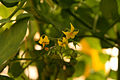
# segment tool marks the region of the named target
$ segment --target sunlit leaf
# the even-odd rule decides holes
[[[5,23],[9,21],[8,19],[2,19],[1,18],[0,23]]]
[[[74,77],[78,77],[82,75],[84,73],[85,69],[85,62],[83,61],[79,61],[75,66],[75,73],[73,75]]]
[[[0,53],[0,57],[1,55],[0,60],[0,67],[2,67],[3,63],[4,64],[10,59],[15,56],[16,53],[24,37],[26,33],[27,27],[27,23],[28,19],[24,18],[26,19],[23,19],[18,21],[14,24],[13,24],[9,30],[6,30],[0,34],[0,50],[1,48]],[[2,68],[0,68],[1,71]]]

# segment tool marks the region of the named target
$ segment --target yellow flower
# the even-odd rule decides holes
[[[81,47],[82,45],[82,50],[81,51],[86,54],[90,56],[92,61],[92,69],[96,72],[101,70],[105,70],[103,69],[105,68],[103,63],[101,61],[99,55],[99,51],[90,47],[90,46],[86,39],[82,39],[80,42]],[[86,74],[87,74],[87,73],[86,72]]]
[[[101,62],[99,55],[99,52],[97,50],[93,49],[91,49],[90,52],[91,53],[92,65],[93,70],[97,72],[97,71],[102,70],[104,70],[105,66],[104,68],[105,65]]]
[[[81,47],[82,45],[82,52],[86,54],[91,56],[90,49],[91,51],[91,47],[90,46],[86,40],[87,39],[82,39],[80,42]]]
[[[43,37],[45,38],[41,37],[40,36],[40,40],[39,43],[43,45],[43,49],[45,45],[49,44],[49,40],[47,36]]]
[[[64,36],[62,40],[63,41],[59,41],[58,39],[58,42],[59,46],[66,47],[67,43],[68,45],[68,41]]]
[[[71,23],[71,31],[70,32],[66,32],[62,31],[66,36],[67,39],[73,38],[72,39],[76,36],[74,35],[77,35],[79,31],[74,31],[74,27]]]

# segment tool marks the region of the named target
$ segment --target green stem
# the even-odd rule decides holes
[[[66,11],[77,20],[81,23],[87,28],[91,30],[93,28],[89,25],[85,23],[87,22],[85,22],[81,19],[77,17],[73,12],[72,14],[72,10],[71,12],[68,8]]]
[[[59,38],[47,37],[52,40],[57,40],[61,38]]]
[[[60,54],[59,54],[61,58],[62,60],[63,58],[63,53],[61,52],[62,48],[61,46],[60,48]]]
[[[20,4],[14,11],[7,19],[10,20],[21,8],[24,4],[26,0],[22,0]],[[0,28],[6,24],[7,23],[4,23],[0,25]]]
[[[24,68],[23,71],[30,65],[35,61],[33,60],[27,64]]]
[[[99,16],[97,14],[94,19],[93,27],[93,31],[96,32],[96,27]]]
[[[11,61],[18,60],[33,60],[33,58],[16,58]]]
[[[110,29],[118,22],[120,21],[120,15],[107,29],[106,27],[103,33],[104,34]]]
[[[57,80],[57,77],[59,73],[59,71],[58,67],[56,67],[55,78],[54,80]]]

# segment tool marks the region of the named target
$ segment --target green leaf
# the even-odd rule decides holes
[[[105,80],[106,80],[104,75],[102,73],[98,72],[95,72],[91,74],[86,80],[102,80],[100,79]]]
[[[68,0],[70,1],[66,0],[57,0],[60,6],[65,9],[67,8],[71,8],[69,7],[73,6],[71,5],[75,3],[75,0]]]
[[[90,26],[94,25],[93,24],[94,19],[92,18],[91,14],[93,14],[93,13],[92,9],[83,5],[84,6],[79,7],[76,11],[76,12],[79,16],[80,20],[81,19]]]
[[[32,17],[32,15],[28,13],[22,13],[24,14],[20,14],[16,17],[16,21],[22,19],[26,17]]]
[[[8,19],[2,19],[1,18],[0,23],[5,23],[9,21]]]
[[[120,32],[120,23],[117,23],[117,32]]]
[[[112,48],[113,46],[112,45],[115,45],[115,43],[111,41],[106,41],[109,42],[107,43],[106,42],[101,40],[101,44],[102,48]],[[110,43],[110,44],[109,44],[108,43]],[[111,45],[110,45],[111,44],[113,44]]]
[[[79,61],[75,66],[75,73],[73,75],[74,77],[78,77],[82,75],[84,73],[85,67],[85,62],[83,61]]]
[[[14,79],[7,77],[9,76],[0,75],[0,80],[14,80]]]
[[[99,0],[86,0],[86,4],[91,7],[94,8],[95,7],[99,4]]]
[[[117,34],[115,30],[116,30],[115,27],[113,27],[109,30],[108,30],[107,34],[110,38],[115,39],[117,39]]]
[[[100,60],[103,61],[101,62],[105,64],[107,60],[108,61],[110,57],[108,54],[99,53],[101,54],[99,54]]]
[[[120,0],[116,0],[118,5],[118,11],[120,15]]]
[[[94,38],[88,37],[90,38],[85,38],[90,46],[90,47],[94,49],[101,50],[100,40],[96,38]]]
[[[4,64],[10,59],[15,56],[16,53],[24,37],[26,33],[27,27],[27,23],[28,19],[27,18],[23,18],[25,19],[22,19],[18,21],[14,24],[12,25],[10,29],[5,31],[0,34],[0,70],[2,70],[1,66],[2,68],[3,66],[2,65]]]
[[[102,0],[100,4],[100,10],[101,10],[104,17],[108,19],[116,19],[118,16],[118,8],[116,0]]]
[[[8,8],[3,5],[0,5],[0,15],[2,18],[3,19],[4,18],[5,19],[12,13],[15,8],[16,7]]]
[[[100,32],[98,33],[101,34],[105,34],[103,33],[107,31],[106,30],[110,25],[106,18],[102,16],[103,17],[100,16],[97,22],[97,26],[96,24],[97,30],[98,28]]]
[[[99,9],[99,4],[100,0],[84,0],[86,1],[82,4],[88,6],[89,7],[94,11],[92,12],[99,14],[100,10]],[[87,4],[84,4],[85,3]]]
[[[11,76],[18,77],[24,70],[20,64],[20,62],[12,62],[14,63],[10,64],[9,73],[13,75]]]
[[[109,74],[109,77],[113,79],[117,79],[117,75],[116,77],[117,73],[118,72],[111,70]]]
[[[53,8],[54,8],[54,4],[52,0],[46,0],[49,6]]]

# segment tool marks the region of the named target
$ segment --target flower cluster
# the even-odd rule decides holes
[[[74,31],[74,27],[71,23],[71,30],[67,32],[62,31],[65,35],[67,37],[64,37],[63,36],[62,41],[58,40],[58,45],[62,47],[66,47],[66,46],[68,43],[68,39],[71,39],[69,38],[73,39],[75,36],[76,35],[77,35],[79,31]],[[40,38],[39,43],[42,44],[43,48],[46,50],[47,47],[47,51],[48,50],[47,46],[46,48],[45,45],[48,45],[50,41],[48,38],[49,37],[45,35],[44,38],[42,35]]]
[[[59,46],[66,47],[67,43],[68,45],[68,41],[64,36],[62,40],[63,41],[59,41],[58,39],[58,42]]]
[[[67,32],[62,31],[65,35],[67,37],[63,37],[62,41],[57,40],[59,41],[58,42],[59,46],[66,47],[66,46],[68,43],[68,39],[71,39],[69,38],[73,39],[75,36],[76,35],[77,35],[79,31],[74,31],[74,27],[71,23],[71,29],[69,33],[69,31]]]

